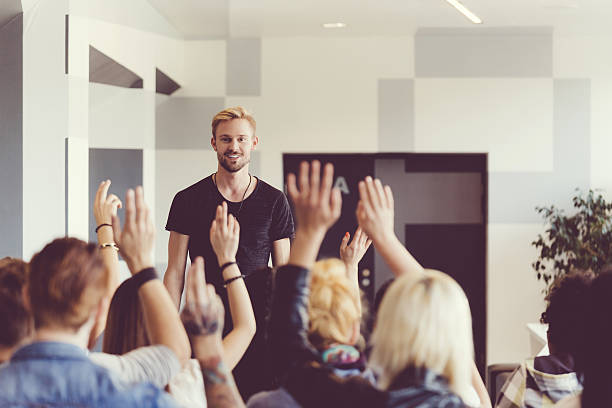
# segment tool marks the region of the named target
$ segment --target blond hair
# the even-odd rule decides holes
[[[240,106],[227,108],[217,113],[214,117],[211,124],[212,130],[212,136],[216,138],[216,130],[220,123],[236,119],[244,119],[248,121],[251,126],[253,131],[253,135],[255,135],[256,125],[255,119],[253,117],[244,107]]]
[[[389,387],[398,374],[410,366],[417,368],[423,367],[443,376],[448,380],[450,389],[465,400],[469,392],[471,368],[473,357],[473,345],[471,315],[468,301],[462,289],[454,280],[444,273],[433,270],[425,270],[425,276],[416,280],[409,276],[397,278],[383,298],[372,337],[373,348],[370,360],[371,367],[380,375],[379,386],[385,390]]]
[[[349,344],[354,340],[354,332],[360,321],[359,304],[360,300],[347,277],[345,264],[338,259],[327,259],[316,262],[312,270],[308,311],[309,315],[309,340],[318,350],[324,350],[334,343]]]

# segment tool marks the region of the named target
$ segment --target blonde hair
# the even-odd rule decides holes
[[[354,340],[354,331],[360,322],[359,297],[353,288],[346,274],[346,268],[343,262],[338,259],[328,259],[316,262],[312,270],[308,311],[309,315],[309,340],[318,350],[324,350],[334,343],[349,344]]]
[[[255,119],[253,117],[243,106],[233,107],[227,108],[217,113],[214,117],[211,124],[212,128],[212,136],[216,138],[216,130],[220,123],[228,121],[235,119],[244,119],[248,121],[251,126],[253,131],[253,135],[255,135],[256,125]]]
[[[433,270],[425,270],[425,276],[416,280],[409,276],[397,278],[383,298],[372,337],[373,348],[370,360],[371,367],[380,375],[379,386],[385,390],[390,386],[398,374],[410,366],[418,368],[423,367],[443,376],[448,380],[450,389],[465,400],[469,392],[473,354],[473,345],[471,315],[468,301],[461,287],[449,276],[441,272]]]

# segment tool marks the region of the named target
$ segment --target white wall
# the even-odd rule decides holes
[[[277,187],[282,187],[282,152],[376,152],[378,148],[378,83],[379,79],[414,79],[414,152],[488,152],[490,172],[551,174],[555,172],[554,151],[554,79],[575,78],[591,80],[590,117],[590,186],[612,191],[612,167],[607,153],[612,147],[612,74],[612,58],[607,51],[610,37],[554,37],[552,77],[415,78],[415,39],[411,37],[325,38],[261,38],[261,95],[227,95],[226,80],[230,67],[226,66],[227,40],[185,41],[175,37],[169,27],[153,32],[125,26],[126,22],[96,17],[84,12],[75,12],[70,44],[77,53],[70,57],[70,76],[63,76],[63,18],[69,3],[44,1],[26,9],[24,43],[24,256],[29,256],[51,238],[64,232],[64,137],[88,139],[88,147],[143,148],[144,183],[159,231],[156,249],[156,263],[163,264],[166,258],[167,233],[163,231],[170,203],[175,192],[215,171],[215,155],[206,149],[156,150],[154,145],[155,67],[160,68],[183,86],[174,97],[197,98],[223,98],[226,106],[241,104],[254,111],[258,125],[261,177]],[[536,254],[530,243],[543,228],[539,222],[492,221],[488,227],[488,363],[519,361],[530,353],[525,323],[536,321],[543,308],[540,282],[536,281],[530,265]],[[90,44],[144,78],[144,91],[120,90],[84,85],[88,69],[86,46]],[[142,125],[114,132],[106,120],[96,124],[101,117],[118,118],[130,108],[130,103],[137,103]],[[69,229],[76,234],[83,233],[82,208],[70,217]],[[84,147],[74,140],[74,153],[81,152],[71,168],[85,168]],[[70,169],[69,184],[79,191],[84,189],[83,176]],[[84,99],[96,98],[88,110],[82,109]],[[39,67],[52,61],[53,71],[42,71]],[[83,197],[68,199],[83,207]],[[512,200],[497,205],[513,208]],[[132,96],[141,91],[144,101]]]

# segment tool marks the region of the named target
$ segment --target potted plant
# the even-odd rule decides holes
[[[532,264],[539,280],[543,280],[546,286],[543,292],[547,294],[555,279],[573,270],[590,270],[597,274],[603,266],[612,262],[612,204],[605,201],[601,194],[590,189],[586,195],[577,190],[576,194],[572,199],[576,214],[568,215],[562,210],[554,206],[546,207],[536,207],[536,211],[543,216],[547,226],[544,235],[539,234],[537,239],[531,243],[539,250],[538,258]]]

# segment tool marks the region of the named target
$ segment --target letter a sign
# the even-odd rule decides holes
[[[345,178],[340,176],[336,180],[334,184],[334,187],[339,189],[343,194],[347,194],[351,193],[349,191],[348,184]]]

